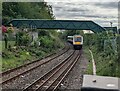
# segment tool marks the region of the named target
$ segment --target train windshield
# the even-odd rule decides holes
[[[81,42],[81,37],[75,37],[74,41],[77,42]]]

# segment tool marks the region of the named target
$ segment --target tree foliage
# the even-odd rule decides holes
[[[59,38],[59,33],[55,30],[49,30],[51,31],[44,30],[40,30],[38,34],[40,43],[42,44],[40,45],[44,48],[51,48],[52,51],[53,47],[55,49],[60,48],[62,45],[61,40]]]
[[[2,15],[3,26],[5,24],[12,19],[53,19],[55,18],[53,14],[52,7],[45,2],[3,2],[2,8],[3,6]]]
[[[115,39],[115,37],[111,32],[105,33],[107,32],[102,32],[100,33],[94,34],[90,34],[84,35],[84,46],[89,47],[92,51],[94,55],[95,63],[96,61],[97,73],[98,75],[111,76],[117,76],[119,77],[120,73],[119,75],[118,70],[120,67],[116,66],[118,65],[117,58],[118,54],[112,45],[113,45],[113,42],[110,40]],[[114,46],[118,46],[116,45],[118,44],[114,45]],[[106,40],[107,42],[107,43],[105,42]]]

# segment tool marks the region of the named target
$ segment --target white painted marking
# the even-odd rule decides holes
[[[89,50],[91,54],[93,66],[93,75],[96,75],[96,67],[93,55],[91,50]]]
[[[115,87],[115,84],[107,84],[108,87]]]

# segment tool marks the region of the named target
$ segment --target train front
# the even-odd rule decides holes
[[[73,38],[73,43],[74,49],[78,50],[82,49],[83,41],[83,37],[80,35],[74,35]]]

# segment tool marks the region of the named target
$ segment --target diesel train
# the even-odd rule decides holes
[[[73,36],[68,36],[68,40],[72,45],[73,43],[74,49],[82,49],[83,43],[83,36],[79,35],[75,35]]]

